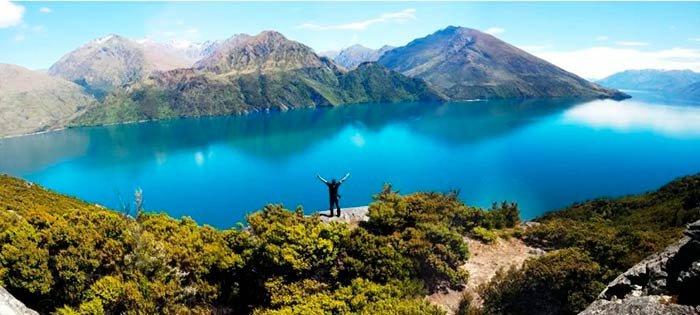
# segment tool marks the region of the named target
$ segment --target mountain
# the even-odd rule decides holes
[[[83,88],[71,82],[45,74],[32,71],[19,66],[7,64],[0,64],[0,137],[25,134],[54,129],[64,127],[67,122],[82,114],[85,110],[93,105],[94,99],[85,93]]]
[[[691,100],[700,101],[700,80],[699,82],[693,83],[674,90],[674,94],[675,93],[679,96],[685,99]]]
[[[124,86],[139,81],[155,71],[163,71],[192,66],[195,57],[187,57],[187,48],[179,48],[175,45],[158,43],[148,40],[135,41],[115,34],[111,34],[86,44],[62,57],[59,61],[52,65],[48,71],[49,75],[60,77],[83,86],[94,95],[101,96],[115,88]]]
[[[350,71],[346,71],[327,58],[318,56],[306,45],[287,39],[278,32],[265,31],[255,36],[237,35],[221,43],[212,54],[196,63],[193,68],[156,72],[141,82],[108,95],[101,106],[94,108],[76,121],[77,125],[86,125],[169,118],[239,114],[276,109],[283,110],[302,107],[327,106],[356,103],[420,101],[439,101],[445,98],[420,79],[410,78],[375,63],[365,63]]]
[[[158,42],[148,38],[135,41],[141,45],[143,50],[152,57],[157,57],[152,54],[157,53],[166,54],[166,58],[175,61],[175,68],[180,68],[189,67],[200,60],[211,55],[221,42],[217,41],[193,42],[182,40],[177,40],[166,42]]]
[[[616,73],[601,80],[597,81],[597,83],[607,86],[620,89],[640,90],[644,90],[664,92],[672,92],[677,89],[687,86],[693,83],[700,82],[700,74],[689,70],[667,70],[645,69],[643,70],[628,70]]]
[[[409,76],[424,79],[432,86],[452,99],[474,99],[556,97],[608,98],[620,99],[629,98],[626,94],[599,86],[579,77],[498,39],[493,36],[473,29],[451,26],[425,37],[414,40],[405,46],[392,49],[379,58],[379,63]]]
[[[236,35],[215,49],[213,53],[195,64],[194,68],[198,70],[220,74],[242,74],[258,72],[264,73],[295,70],[305,68],[314,68],[323,67],[325,63],[311,48],[298,42],[286,39],[282,34],[274,31],[265,31],[256,36],[242,35]]]
[[[377,50],[371,49],[358,44],[356,44],[340,51],[334,56],[331,58],[339,64],[348,69],[353,69],[363,62],[376,61],[386,52],[394,48],[394,47],[386,45]]]

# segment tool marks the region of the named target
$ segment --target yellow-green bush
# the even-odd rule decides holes
[[[548,253],[543,257],[527,260],[521,269],[512,269],[508,271],[501,271],[481,290],[484,301],[482,310],[483,314],[539,314],[543,315],[568,314],[575,314],[583,310],[598,293],[604,288],[604,284],[598,281],[601,277],[601,270],[599,265],[590,259],[588,255],[575,249],[567,249]]]
[[[486,228],[482,227],[475,227],[472,231],[471,235],[475,238],[485,243],[493,243],[498,237],[498,235],[492,231]]]
[[[174,219],[166,215],[139,211],[136,218],[57,194],[27,182],[0,175],[0,284],[31,307],[45,313],[72,314],[180,314],[237,313],[340,312],[363,314],[381,313],[408,314],[442,314],[441,310],[429,305],[421,298],[427,291],[446,286],[459,286],[467,280],[467,273],[457,269],[469,255],[461,234],[482,221],[470,221],[485,217],[482,210],[465,206],[452,195],[425,193],[403,196],[389,190],[377,195],[377,201],[371,206],[369,223],[351,231],[348,225],[340,223],[323,223],[316,217],[306,217],[300,209],[293,212],[276,205],[267,206],[247,218],[248,227],[221,231],[211,227],[197,225],[191,218]]]

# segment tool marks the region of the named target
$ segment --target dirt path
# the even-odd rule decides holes
[[[427,300],[434,304],[439,305],[447,311],[447,314],[453,314],[457,311],[463,291],[470,291],[475,298],[475,303],[482,303],[476,289],[481,285],[488,282],[496,273],[499,269],[503,268],[508,269],[512,266],[520,267],[526,259],[540,255],[540,252],[524,244],[521,240],[514,238],[505,239],[501,237],[491,244],[486,244],[470,238],[465,237],[465,241],[469,245],[470,257],[466,263],[460,267],[469,271],[469,279],[465,289],[461,291],[448,290],[448,292],[442,293],[437,293],[427,296]]]
[[[479,286],[489,281],[500,268],[508,269],[512,266],[520,267],[525,260],[543,254],[540,250],[529,247],[517,238],[500,238],[489,245],[470,238],[464,237],[465,241],[469,246],[470,257],[466,263],[460,267],[469,271],[469,280],[464,290],[460,291],[451,290],[426,296],[428,301],[445,309],[448,315],[455,314],[464,291],[470,291],[475,298],[475,303],[481,303],[481,299],[476,291]],[[328,211],[317,212],[323,222],[346,222],[353,228],[357,227],[360,222],[368,220],[367,213],[369,207],[342,208],[340,217],[330,217]]]

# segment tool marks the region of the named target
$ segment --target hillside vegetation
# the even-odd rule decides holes
[[[454,194],[420,193],[402,196],[387,187],[377,195],[369,210],[369,223],[352,230],[344,223],[323,223],[316,217],[305,217],[300,209],[291,212],[277,205],[269,205],[247,218],[248,227],[221,231],[208,226],[200,226],[189,218],[175,219],[163,214],[145,213],[136,204],[136,218],[49,191],[29,182],[2,175],[0,179],[0,284],[30,307],[40,311],[62,314],[145,314],[226,313],[243,314],[340,313],[442,314],[441,310],[422,299],[426,293],[448,287],[461,287],[469,275],[457,269],[468,257],[468,249],[461,237],[473,227],[503,225],[518,210],[511,207],[487,212],[461,204]]]
[[[521,269],[505,271],[495,277],[490,284],[484,288],[484,306],[481,312],[485,314],[575,314],[581,311],[594,300],[606,284],[644,258],[663,249],[681,238],[686,224],[700,219],[700,174],[677,179],[654,192],[614,199],[602,199],[579,203],[558,211],[549,213],[536,220],[539,224],[525,230],[521,237],[530,245],[544,248],[553,251],[539,259],[527,261]]]
[[[316,216],[304,216],[301,208],[291,212],[278,205],[269,205],[247,217],[247,225],[225,231],[197,224],[189,218],[174,219],[164,214],[147,213],[140,208],[142,195],[137,192],[134,217],[75,199],[8,176],[0,176],[0,284],[33,309],[60,314],[211,314],[442,314],[443,310],[426,302],[424,295],[448,288],[461,290],[469,275],[461,267],[470,256],[464,236],[483,237],[488,229],[500,236],[513,235],[550,251],[539,258],[527,260],[521,268],[501,271],[479,291],[484,307],[478,307],[468,296],[462,304],[461,314],[574,314],[587,306],[611,279],[646,256],[677,240],[685,223],[700,219],[700,175],[678,179],[654,192],[641,195],[582,203],[545,215],[527,229],[513,229],[519,223],[517,205],[508,203],[496,204],[488,211],[464,205],[454,193],[421,192],[403,196],[386,186],[369,206],[369,220],[354,228],[340,222],[324,223]]]

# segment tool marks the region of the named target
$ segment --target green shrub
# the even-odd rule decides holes
[[[461,298],[456,315],[481,315],[482,313],[480,308],[476,306],[474,302],[474,298],[473,294],[469,291],[464,291]]]
[[[499,237],[494,232],[490,230],[483,227],[475,227],[472,231],[471,235],[475,238],[485,243],[492,243]]]
[[[572,248],[548,253],[542,257],[526,261],[521,269],[512,269],[508,271],[499,271],[489,284],[482,288],[482,296],[484,301],[482,310],[484,314],[540,314],[544,315],[567,314],[575,314],[583,310],[598,293],[604,288],[604,284],[598,281],[601,277],[600,266],[596,263],[584,252]]]
[[[491,208],[486,212],[484,221],[486,227],[498,229],[515,227],[520,221],[520,212],[517,203],[509,203],[504,201],[500,204],[494,202]]]

